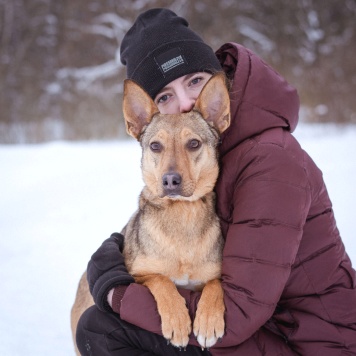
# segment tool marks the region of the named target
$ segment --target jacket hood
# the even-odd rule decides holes
[[[263,132],[268,129],[279,127],[286,129],[292,133],[298,124],[299,98],[296,89],[287,83],[286,80],[254,53],[241,45],[234,43],[227,43],[220,48],[216,54],[229,79],[233,80],[230,91],[231,107],[231,126],[222,134],[222,144],[220,148],[220,153],[224,154],[246,139]]]

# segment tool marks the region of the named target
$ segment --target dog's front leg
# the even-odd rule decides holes
[[[201,297],[199,301],[193,327],[194,334],[202,348],[208,348],[214,345],[218,339],[222,337],[224,333],[225,322],[224,321],[224,315],[225,307],[223,299],[223,290],[219,279],[215,279],[208,282],[203,289]]]
[[[157,303],[157,308],[161,318],[161,324],[163,336],[173,345],[177,347],[183,347],[187,346],[189,339],[189,335],[191,332],[191,321],[188,310],[185,303],[185,299],[179,294],[174,283],[169,278],[162,275],[147,275],[145,276],[135,276],[136,282],[147,286],[153,295]]]

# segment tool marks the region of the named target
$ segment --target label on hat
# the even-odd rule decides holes
[[[181,52],[180,48],[173,48],[155,57],[155,60],[158,65],[163,73],[164,74],[176,67],[186,63],[184,58]]]

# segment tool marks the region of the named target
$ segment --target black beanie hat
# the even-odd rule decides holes
[[[149,94],[154,99],[160,90],[172,81],[184,75],[196,72],[207,72],[214,73],[222,70],[221,66],[213,50],[194,32],[188,28],[188,23],[183,17],[178,17],[175,13],[168,9],[160,8],[156,8],[147,11],[138,16],[134,24],[126,34],[122,41],[120,51],[122,63],[127,66],[127,77],[135,81],[143,87]]]

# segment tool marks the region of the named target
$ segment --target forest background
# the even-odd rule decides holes
[[[238,42],[253,50],[297,87],[302,102],[301,119],[305,122],[332,122],[340,124],[356,124],[356,0],[302,0],[298,1],[268,0],[106,0],[0,0],[0,143],[36,143],[55,140],[115,139],[126,137],[121,110],[122,91],[125,69],[120,62],[119,49],[123,36],[140,12],[153,7],[168,7],[188,20],[192,29],[198,32],[215,51],[223,44],[230,41]]]

